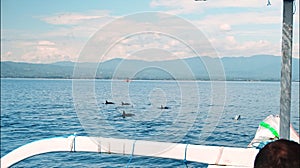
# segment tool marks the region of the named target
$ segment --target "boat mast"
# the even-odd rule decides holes
[[[286,139],[290,139],[290,121],[291,101],[291,80],[292,72],[291,68],[292,62],[292,46],[293,24],[293,8],[294,0],[283,0],[283,14],[282,37],[282,51],[281,74],[281,84],[280,107],[280,138]]]

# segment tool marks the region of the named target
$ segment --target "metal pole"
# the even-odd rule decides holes
[[[290,121],[291,101],[291,76],[292,72],[291,68],[292,60],[292,46],[293,24],[293,1],[295,0],[283,0],[283,15],[282,36],[282,52],[281,73],[281,85],[280,106],[280,138],[286,139],[290,139]]]

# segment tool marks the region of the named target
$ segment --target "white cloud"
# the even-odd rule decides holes
[[[227,42],[231,45],[236,45],[237,44],[236,40],[234,36],[226,36],[225,41],[226,39],[226,43]]]
[[[109,12],[107,11],[94,11],[93,13],[89,14],[71,13],[62,13],[51,16],[42,17],[41,20],[42,20],[50,24],[59,25],[74,25],[87,21],[91,20],[98,19],[105,17],[109,15]]]
[[[2,54],[1,55],[1,60],[4,61],[8,61],[12,60],[13,54],[13,52],[9,51],[6,52]]]
[[[5,53],[5,55],[10,56],[13,54],[11,53],[13,52],[9,51]]]
[[[109,15],[109,12],[105,11],[95,11],[93,12],[87,12],[87,14],[83,14],[79,13],[75,14],[60,14],[64,16],[66,16],[59,19],[57,19],[62,21],[52,22],[47,22],[48,19],[53,20],[51,19],[56,18],[59,16],[57,15],[45,17],[40,19],[48,23],[56,25],[56,28],[43,34],[43,37],[50,38],[61,38],[73,40],[87,40],[102,27],[116,18],[113,16]],[[57,24],[62,23],[67,26],[60,26]]]
[[[54,46],[55,44],[56,43],[49,41],[46,40],[42,41],[38,41],[38,45],[41,46]]]
[[[51,16],[35,17],[36,18],[46,22],[55,26],[49,31],[41,32],[37,33],[28,31],[26,32],[17,32],[17,35],[14,30],[8,31],[4,31],[4,38],[9,40],[2,41],[3,45],[3,51],[1,53],[2,60],[20,61],[29,62],[53,62],[69,60],[70,61],[76,61],[82,49],[89,38],[100,28],[112,19],[113,17],[108,15],[109,12],[105,11],[91,11],[93,12],[81,13],[68,13],[56,14]],[[9,57],[3,53],[9,51],[13,51],[13,55]],[[59,26],[62,25],[68,25],[66,26]]]
[[[60,39],[62,40],[56,41],[43,40],[35,41],[28,41],[24,40],[12,41],[3,42],[3,47],[1,53],[1,60],[6,61],[17,61],[26,62],[43,63],[47,63],[61,61],[76,61],[77,58],[83,44],[78,44],[77,42],[73,42]]]
[[[102,61],[114,58],[122,57],[123,58],[130,59],[149,60],[153,61],[162,60],[166,60],[182,58],[190,57],[196,55],[187,46],[178,40],[170,37],[163,34],[153,33],[149,33],[141,33],[134,35],[130,36],[127,38],[122,40],[118,43],[113,46],[105,56],[101,58]]]
[[[261,54],[265,54],[280,55],[280,44],[275,44],[265,40],[256,40],[258,41],[251,40],[243,42],[238,42],[234,36],[226,36],[226,37],[222,39],[223,38],[215,39],[216,38],[210,39],[210,42],[214,44],[214,46],[218,52],[218,53],[222,53],[222,56],[249,56]]]
[[[258,53],[280,55],[281,45],[282,6],[283,5],[282,1],[271,1],[272,6],[267,6],[267,1],[257,0],[247,1],[249,0],[215,0],[204,2],[200,2],[180,0],[173,0],[169,1],[159,0],[154,0],[149,4],[153,8],[162,9],[170,13],[177,14],[189,14],[198,15],[200,19],[191,21],[204,32],[207,37],[211,39],[212,44],[218,51],[221,56],[239,56],[244,55],[249,56]],[[297,47],[299,43],[299,19],[299,15],[295,13],[294,18],[294,43],[293,57],[299,57],[299,52]],[[223,13],[226,8],[231,8],[235,9],[233,13],[229,12]],[[220,13],[216,12],[220,9]],[[205,13],[209,10],[209,14]]]
[[[167,0],[169,1],[163,0],[153,0],[152,2],[151,0],[150,6],[154,8],[157,7],[165,7],[169,8],[168,13],[177,14],[184,14],[191,13],[195,11],[197,11],[197,9],[201,11],[201,6],[196,3],[192,0]]]
[[[278,12],[263,13],[257,12],[246,12],[238,14],[226,14],[210,15],[200,20],[196,21],[199,25],[204,27],[211,26],[219,27],[219,25],[223,25],[225,20],[227,24],[232,26],[237,25],[242,25],[255,26],[265,24],[280,24],[281,22],[281,18],[280,11],[276,11]]]
[[[151,7],[154,8],[163,7],[167,9],[167,12],[174,14],[180,14],[199,13],[209,9],[228,8],[233,7],[238,8],[263,8],[261,7],[267,8],[267,0],[209,0],[204,2],[191,0],[167,0],[169,1],[163,0],[152,0],[150,4]],[[276,1],[272,2],[272,8],[280,8],[281,3],[279,2]]]
[[[221,24],[219,27],[220,30],[223,31],[231,31],[231,26],[229,24],[223,23],[225,24]]]
[[[256,54],[267,54],[280,55],[281,45],[281,29],[282,15],[281,10],[282,2],[276,1],[271,1],[272,7],[266,7],[267,1],[255,0],[250,1],[246,0],[215,0],[204,2],[200,2],[180,0],[172,0],[168,1],[162,0],[153,0],[150,5],[154,8],[163,9],[164,12],[179,14],[193,14],[193,16],[200,16],[198,20],[189,20],[195,25],[209,38],[212,45],[218,52],[220,56],[248,56]],[[63,13],[40,17],[35,17],[53,26],[52,30],[43,33],[27,32],[28,33],[20,32],[16,33],[12,30],[8,31],[3,31],[4,39],[8,39],[8,41],[1,40],[3,44],[3,51],[1,51],[1,56],[2,60],[12,60],[32,62],[52,62],[66,60],[76,61],[77,58],[88,39],[96,32],[102,28],[116,17],[111,15],[108,11],[89,11],[82,13]],[[172,55],[183,57],[195,56],[193,52],[189,52],[181,42],[175,39],[162,38],[159,34],[151,34],[153,35],[128,38],[122,40],[121,44],[117,45],[111,50],[106,59],[119,57],[128,58],[134,58],[131,54],[141,50],[152,48],[158,48],[173,53],[164,59],[170,59]],[[293,56],[299,58],[299,17],[297,13],[294,17],[295,28],[294,33],[294,45]],[[212,12],[212,10],[218,10],[226,7],[230,7],[242,9],[251,9],[232,13],[229,12],[225,13]],[[174,23],[169,21],[168,24],[155,25],[165,27],[172,26]],[[182,33],[188,31],[182,26]],[[147,27],[141,22],[138,26]],[[194,37],[187,43],[193,43]],[[121,28],[116,26],[114,32]],[[161,22],[168,18],[160,18]],[[122,29],[131,29],[123,26]],[[177,34],[170,31],[171,35]],[[204,51],[201,55],[207,55]],[[128,21],[128,25],[132,24]]]
[[[22,56],[22,60],[26,61],[27,62],[46,63],[49,63],[59,61],[65,61],[74,60],[73,56],[77,54],[72,53],[72,51],[73,49],[67,46],[59,45],[55,45],[55,43],[50,43],[47,41],[40,41],[36,43],[38,44],[33,46],[32,46],[30,50],[23,55]]]

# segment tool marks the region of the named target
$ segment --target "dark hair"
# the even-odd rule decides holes
[[[257,155],[255,159],[254,166],[254,168],[299,168],[300,166],[300,144],[296,143],[296,142],[283,139],[282,139],[275,141],[268,144],[261,149]]]

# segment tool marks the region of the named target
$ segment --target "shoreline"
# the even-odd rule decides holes
[[[139,81],[156,81],[173,82],[177,81],[184,82],[280,82],[280,80],[250,80],[244,79],[246,80],[241,79],[233,80],[216,80],[198,79],[194,80],[184,79],[131,79],[131,81],[127,83]],[[1,77],[1,80],[6,80],[4,79],[13,80],[88,80],[107,81],[121,81],[125,82],[126,79],[122,79],[104,78],[64,78],[38,77]],[[291,82],[296,83],[300,83],[300,81],[294,80]]]

